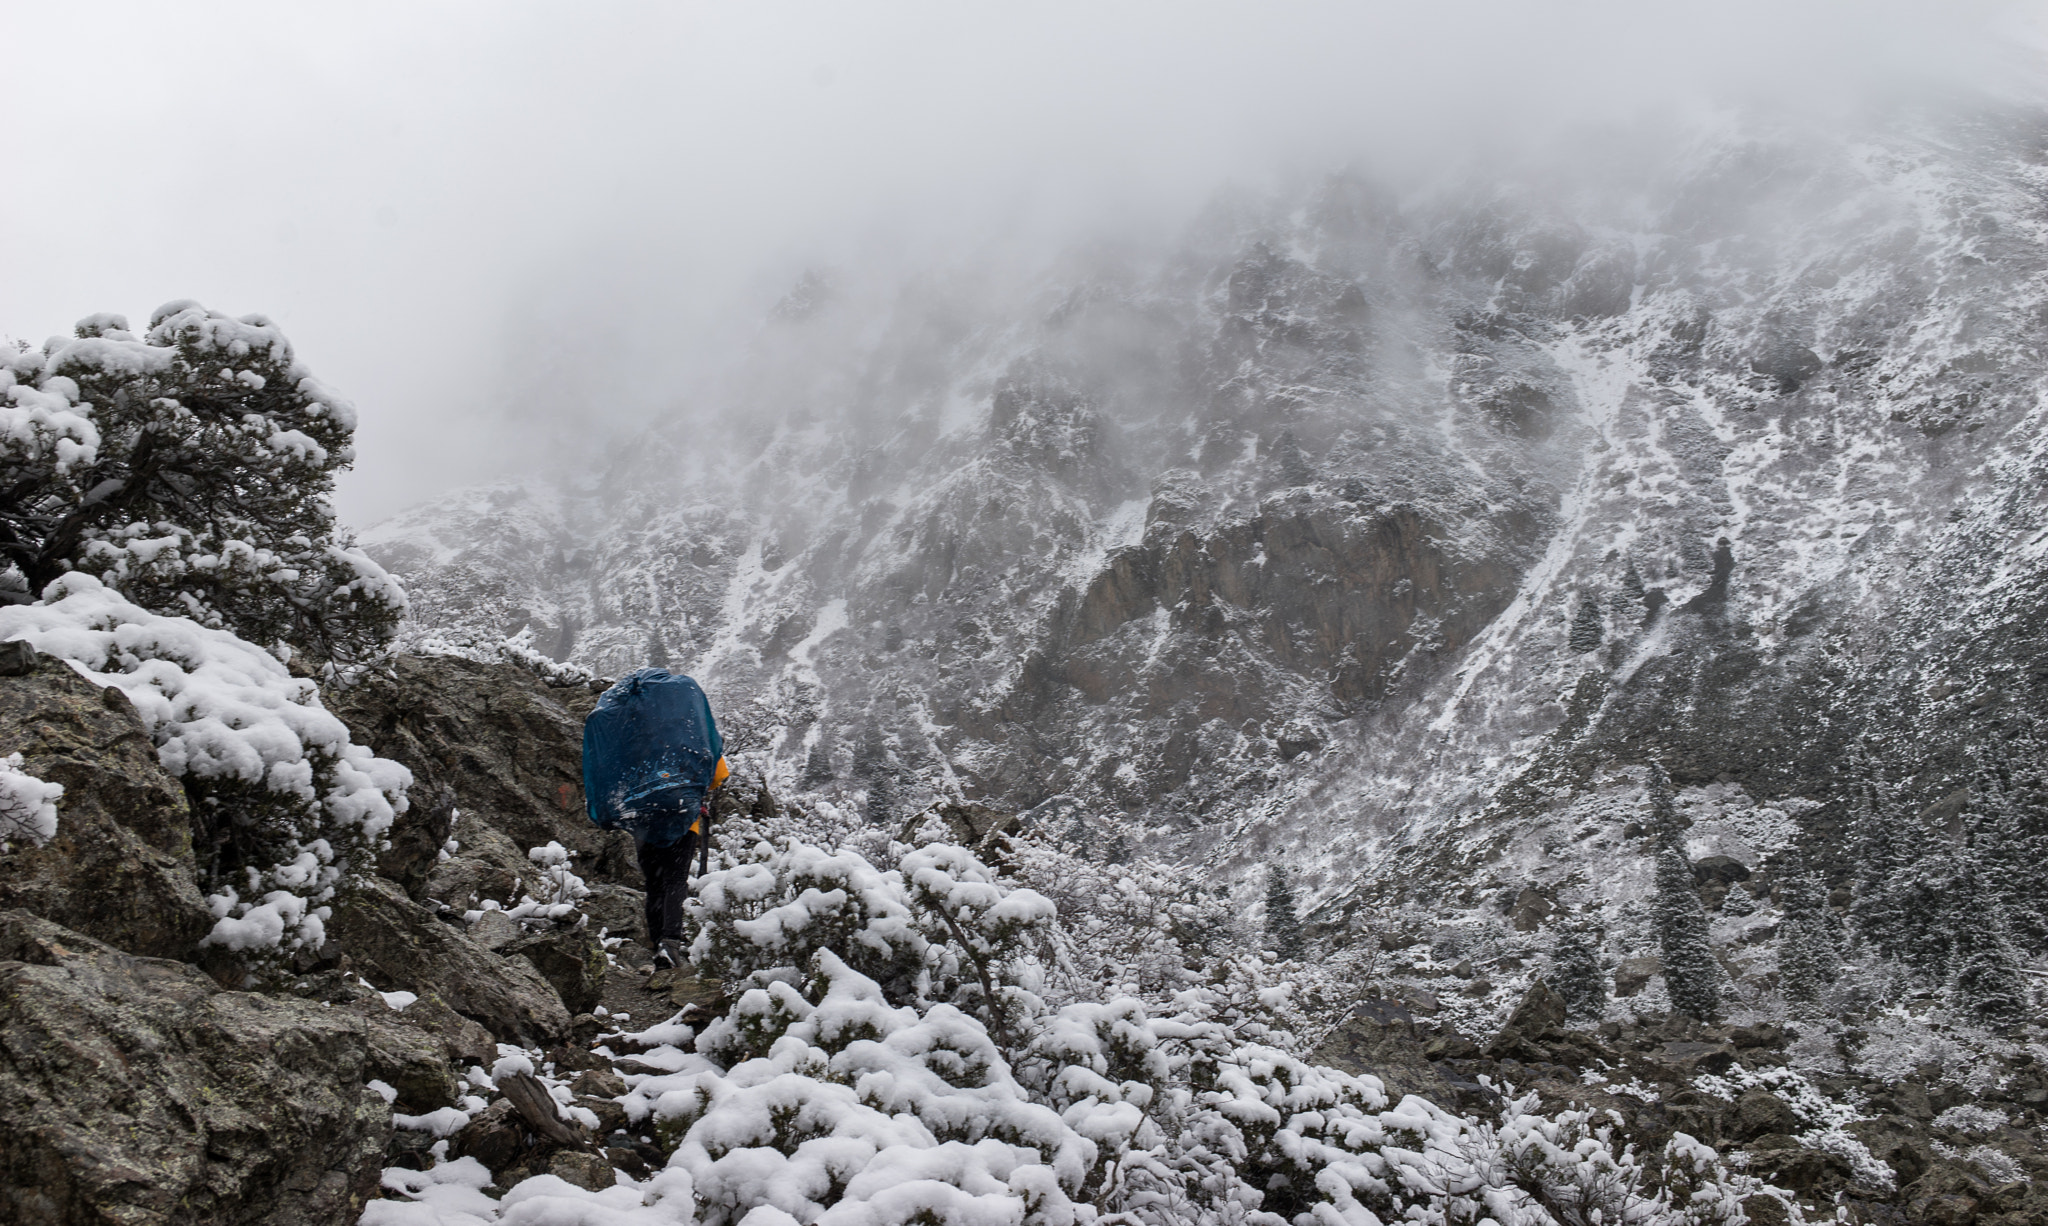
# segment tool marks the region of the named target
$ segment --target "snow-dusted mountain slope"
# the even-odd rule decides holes
[[[1854,811],[1877,779],[1886,803],[1918,810],[2029,740],[2045,678],[2042,345],[2048,310],[2042,116],[1888,117],[1852,140],[1728,125],[1643,158],[1397,195],[1345,174],[1276,200],[1226,202],[1161,250],[1074,253],[1036,280],[930,274],[882,289],[823,276],[795,290],[707,406],[628,442],[587,487],[522,481],[452,494],[376,527],[362,543],[409,583],[421,632],[509,635],[608,675],[659,656],[703,679],[756,770],[898,815],[943,792],[1036,811],[1038,821],[1127,813],[1158,847],[1229,873],[1267,856],[1299,864],[1330,920],[1388,893],[1540,891],[1551,904],[1621,896],[1645,763],[1665,764],[1695,820],[1690,851],[1758,863],[1803,835],[1843,872]]]

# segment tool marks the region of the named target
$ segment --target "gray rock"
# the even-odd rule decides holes
[[[1618,997],[1632,997],[1644,989],[1652,977],[1661,972],[1661,961],[1655,957],[1639,957],[1620,960],[1614,971],[1614,994]]]
[[[453,657],[400,656],[393,661],[392,676],[372,676],[356,686],[326,695],[326,706],[348,724],[356,740],[408,766],[421,790],[451,789],[462,812],[455,837],[469,845],[464,829],[479,821],[503,832],[521,851],[556,840],[577,853],[579,874],[638,887],[641,883],[630,837],[593,828],[585,814],[581,769],[581,723],[597,697],[586,689],[550,687],[532,672],[510,664],[485,664]],[[391,837],[396,848],[408,827],[429,817],[417,810],[403,817]]]
[[[1450,1086],[1428,1060],[1411,1014],[1400,1004],[1384,1000],[1369,1000],[1359,1004],[1313,1053],[1313,1060],[1352,1074],[1371,1074],[1383,1081],[1391,1102],[1398,1102],[1404,1095],[1415,1094],[1440,1102],[1450,1099]]]
[[[488,910],[473,923],[469,925],[467,933],[471,940],[494,952],[502,952],[508,946],[522,939],[526,934],[521,924],[501,910]]]
[[[553,987],[523,958],[505,958],[489,951],[408,898],[396,883],[373,877],[337,903],[327,930],[333,940],[380,990],[402,989],[439,1001],[506,1041],[543,1042],[565,1032],[571,1018]]]
[[[1727,1114],[1725,1126],[1729,1136],[1738,1141],[1750,1141],[1772,1133],[1795,1134],[1803,1130],[1804,1125],[1781,1099],[1762,1088],[1752,1088],[1743,1092],[1732,1105]]]
[[[509,956],[523,957],[554,987],[562,1002],[574,1014],[588,1013],[602,1001],[608,966],[604,951],[592,931],[587,928],[558,928],[523,937],[506,945],[503,952]]]
[[[579,909],[589,917],[593,929],[603,930],[614,936],[632,937],[644,929],[644,891],[614,884],[600,883],[592,886],[590,895],[578,902]]]
[[[20,751],[28,773],[65,787],[55,836],[40,848],[20,839],[12,852],[0,853],[0,908],[21,908],[126,951],[147,956],[188,958],[214,922],[199,891],[190,812],[182,785],[164,770],[139,716],[120,690],[97,687],[60,661],[40,656],[32,672],[0,681],[0,755]]]
[[[577,1187],[592,1191],[599,1191],[614,1186],[617,1181],[616,1171],[604,1157],[593,1153],[571,1150],[565,1150],[552,1155],[547,1172]]]
[[[0,1118],[0,1219],[23,1222],[342,1224],[355,1222],[376,1188],[391,1127],[389,1107],[363,1084],[372,1073],[367,1030],[359,1017],[303,1001],[223,990],[190,965],[133,955],[19,911],[0,912]]]

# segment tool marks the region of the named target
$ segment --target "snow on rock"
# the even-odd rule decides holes
[[[410,771],[351,742],[344,723],[323,708],[314,682],[294,677],[274,653],[221,630],[146,611],[87,574],[69,574],[50,584],[40,603],[0,608],[0,639],[25,638],[40,652],[64,659],[87,680],[125,693],[155,741],[159,759],[170,773],[204,785],[211,804],[236,806],[276,831],[281,858],[267,866],[252,865],[207,897],[217,921],[206,942],[244,953],[321,945],[328,902],[347,871],[376,848],[406,802]]]
[[[45,842],[55,834],[58,818],[56,803],[64,794],[64,785],[45,782],[23,771],[23,755],[17,752],[0,758],[0,849],[4,849],[10,840],[20,838],[39,844]]]

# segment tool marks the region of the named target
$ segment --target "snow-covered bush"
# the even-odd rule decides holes
[[[511,918],[525,922],[562,922],[581,915],[578,904],[591,893],[582,878],[573,871],[573,853],[554,840],[543,846],[530,849],[528,857],[540,870],[540,877],[533,892],[524,895],[519,903],[506,912]]]
[[[998,883],[995,874],[963,849],[937,844],[904,855],[899,868],[883,871],[848,849],[830,854],[811,844],[795,843],[781,850],[761,842],[746,862],[707,875],[687,905],[689,920],[698,929],[689,953],[729,984],[799,983],[817,951],[828,950],[880,986],[892,1004],[953,1003],[999,1019],[1034,1008],[1043,979],[1035,953],[1054,914],[1051,904],[1036,892]]]
[[[1739,1198],[1759,1185],[1722,1169],[1711,1150],[1680,1135],[1654,1163],[1614,1139],[1610,1122],[1579,1111],[1544,1116],[1532,1097],[1512,1098],[1494,1120],[1469,1119],[1414,1097],[1393,1104],[1379,1081],[1313,1065],[1242,1033],[1250,1017],[1217,985],[1184,985],[1167,998],[1079,999],[1044,983],[1040,965],[1058,917],[1042,894],[1007,883],[963,848],[939,844],[906,851],[886,870],[850,850],[760,844],[738,865],[710,874],[693,906],[693,960],[742,990],[692,1045],[645,1058],[675,1072],[629,1077],[628,1116],[663,1136],[692,1182],[700,1221],[895,1222],[1053,1222],[1238,1223],[1265,1226],[1379,1221],[1737,1223]]]
[[[355,409],[310,376],[277,326],[259,315],[235,319],[182,300],[159,307],[140,336],[116,315],[82,320],[73,337],[0,356],[0,529],[0,593],[25,601],[68,572],[93,575],[151,612],[186,616],[264,645],[289,645],[325,661],[359,659],[381,647],[405,609],[405,594],[382,568],[338,535],[329,497],[335,473],[351,464]]]
[[[184,782],[194,805],[196,843],[217,922],[205,942],[253,955],[321,946],[329,902],[352,867],[366,863],[405,804],[410,772],[350,741],[346,725],[322,707],[314,682],[293,676],[275,655],[229,632],[142,608],[87,574],[73,573],[50,583],[40,604],[0,607],[0,639],[26,638],[39,652],[64,659],[90,682],[123,691],[150,732],[162,765]]]
[[[511,663],[526,669],[550,686],[571,688],[593,686],[601,689],[605,683],[595,672],[577,665],[554,660],[532,646],[533,635],[530,627],[510,636],[490,635],[445,628],[423,629],[410,625],[397,631],[393,646],[399,651],[420,656],[452,656],[482,663]]]
[[[8,848],[10,840],[26,839],[39,845],[55,835],[58,814],[54,803],[64,794],[64,785],[47,783],[23,771],[23,754],[15,753],[0,758],[0,849]]]

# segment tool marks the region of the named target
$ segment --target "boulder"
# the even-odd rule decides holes
[[[1766,1090],[1753,1087],[1743,1092],[1724,1115],[1724,1128],[1727,1135],[1738,1141],[1750,1141],[1772,1133],[1795,1134],[1805,1126],[1780,1098]]]
[[[593,1192],[612,1187],[617,1183],[617,1173],[607,1159],[597,1154],[573,1150],[564,1150],[554,1154],[549,1161],[547,1172],[577,1187]]]
[[[544,930],[508,943],[502,948],[505,955],[523,957],[554,987],[562,1003],[574,1014],[588,1013],[602,1001],[608,966],[605,952],[592,931],[586,927]]]
[[[1442,1075],[1430,1063],[1410,1012],[1398,1003],[1385,1000],[1370,1000],[1360,1003],[1314,1052],[1311,1059],[1351,1074],[1369,1074],[1383,1081],[1391,1104],[1411,1093],[1442,1102],[1450,1090]]]
[[[327,932],[360,972],[383,990],[401,989],[438,1001],[478,1023],[499,1039],[527,1044],[544,1042],[566,1031],[571,1017],[552,985],[524,958],[508,958],[492,953],[408,897],[397,883],[372,877],[337,903]]]
[[[1522,932],[1533,932],[1539,928],[1543,920],[1553,912],[1554,906],[1548,897],[1532,886],[1519,892],[1510,909],[1510,919],[1516,930]]]
[[[1624,998],[1634,996],[1645,988],[1652,977],[1661,972],[1661,961],[1655,957],[1635,957],[1621,960],[1615,968],[1613,978],[1615,996]]]
[[[461,813],[454,836],[467,845],[464,829],[478,820],[504,833],[522,852],[555,840],[578,853],[578,872],[589,878],[641,886],[632,840],[624,834],[597,830],[586,820],[581,775],[581,724],[597,697],[586,687],[552,687],[529,670],[507,663],[481,663],[452,656],[401,656],[395,658],[389,672],[325,694],[326,706],[348,725],[355,740],[411,768],[420,794],[433,795],[448,787]],[[408,828],[432,820],[431,805],[402,816],[391,836],[395,851],[408,841],[431,842],[431,833],[414,840]]]
[[[389,1107],[364,1082],[372,1075],[368,1034],[360,1017],[300,1000],[224,990],[189,964],[131,955],[22,911],[0,911],[0,1119],[0,1220],[24,1222],[216,1223],[353,1224],[376,1192],[391,1127]]]
[[[1514,1030],[1529,1038],[1539,1038],[1565,1026],[1568,1011],[1565,1002],[1541,980],[1535,980],[1504,1024],[1503,1030]]]
[[[1693,862],[1692,867],[1696,884],[1702,885],[1715,884],[1725,888],[1741,881],[1748,881],[1752,875],[1751,870],[1737,859],[1723,855],[1715,855]]]
[[[64,787],[55,837],[41,847],[18,839],[12,851],[0,853],[0,908],[20,908],[128,952],[151,957],[189,957],[214,922],[199,890],[190,810],[181,784],[164,770],[142,721],[121,690],[96,686],[57,659],[31,655],[35,665],[24,674],[0,679],[0,755],[22,752],[27,773]]]
[[[580,910],[589,917],[591,926],[614,936],[630,937],[641,933],[645,928],[643,891],[619,885],[601,883],[591,886],[591,893],[577,903]]]
[[[468,926],[467,934],[471,940],[489,950],[502,953],[509,946],[523,939],[526,935],[524,927],[502,910],[486,910],[476,921]]]

